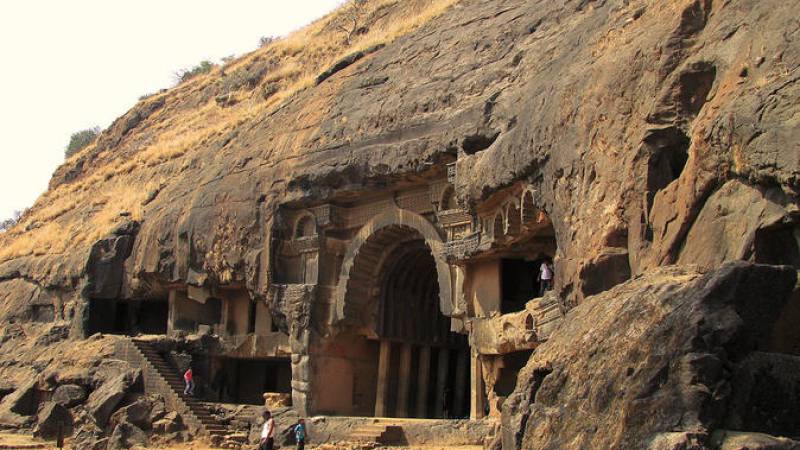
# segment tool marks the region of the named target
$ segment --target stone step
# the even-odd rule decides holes
[[[156,360],[154,359],[150,359],[151,364],[152,364],[155,366],[169,368],[171,368],[171,365],[165,362]]]
[[[178,370],[174,369],[172,365],[164,362],[160,362],[156,360],[152,359],[148,359],[153,367],[154,367],[165,370],[167,374],[173,374],[178,375]]]
[[[349,438],[351,441],[363,443],[385,443],[385,436],[387,432],[387,424],[374,423],[372,424],[365,424],[358,426],[349,434]]]

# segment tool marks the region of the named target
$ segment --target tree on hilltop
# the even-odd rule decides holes
[[[17,210],[13,214],[11,218],[3,220],[0,220],[0,232],[6,231],[16,225],[20,220],[26,211],[22,211]]]
[[[350,45],[354,36],[361,33],[364,28],[364,24],[367,14],[367,7],[368,0],[350,0],[343,6],[341,11],[338,13],[335,28],[343,34],[346,44]]]
[[[93,142],[102,130],[96,126],[92,128],[81,130],[72,134],[68,145],[65,150],[65,158],[68,158],[81,150]]]

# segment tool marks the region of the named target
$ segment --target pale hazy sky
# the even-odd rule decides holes
[[[72,132],[97,125],[104,128],[134,105],[140,96],[173,85],[174,73],[206,59],[216,61],[230,54],[240,55],[256,48],[260,37],[284,35],[321,16],[340,4],[342,0],[233,0],[219,1],[197,0],[143,0],[131,1],[109,0],[1,0],[0,5],[0,165],[0,220],[11,216],[13,212],[31,205],[46,188],[52,173],[63,160],[64,149]]]

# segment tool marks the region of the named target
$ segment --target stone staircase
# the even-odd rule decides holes
[[[376,422],[362,424],[356,427],[349,435],[348,440],[355,443],[372,444],[372,443],[384,445],[404,445],[402,427],[395,424]]]
[[[135,339],[123,339],[117,342],[116,349],[117,356],[134,366],[141,369],[146,393],[159,394],[164,397],[167,407],[178,412],[189,429],[195,433],[208,435],[213,440],[221,441],[230,434],[228,427],[217,420],[200,401],[190,396],[184,395],[183,391],[185,386],[181,375],[149,342]]]

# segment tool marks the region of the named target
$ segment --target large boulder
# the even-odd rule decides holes
[[[85,450],[106,450],[108,439],[97,425],[92,422],[90,423],[86,423],[79,427],[73,437],[72,444],[74,448]]]
[[[89,369],[88,373],[93,387],[96,388],[104,383],[113,379],[120,375],[130,373],[131,367],[127,362],[116,359],[102,359],[98,361],[97,360],[95,365]]]
[[[183,429],[183,424],[181,416],[177,412],[173,411],[166,414],[161,418],[152,422],[152,428],[154,432],[161,434],[169,434],[178,432]]]
[[[796,375],[778,375],[772,359],[753,352],[769,347],[771,330],[776,318],[792,295],[797,273],[790,267],[754,265],[740,262],[728,264],[713,272],[702,274],[676,267],[661,268],[587,300],[569,312],[562,326],[542,345],[536,349],[525,368],[520,372],[516,389],[503,406],[503,449],[574,449],[684,448],[704,448],[712,430],[723,427],[726,419],[754,428],[764,427],[767,415],[785,426],[797,421],[790,418],[799,409],[787,405],[794,396],[778,402],[771,411],[765,403],[776,398],[763,392],[768,384],[774,384],[774,393],[791,385]],[[787,380],[752,384],[754,373],[763,373]],[[793,358],[781,367],[794,366]],[[755,407],[759,408],[754,414],[746,411]],[[737,375],[730,369],[738,366]]]
[[[11,393],[4,396],[0,405],[0,424],[13,427],[17,427],[26,426],[31,424],[36,413],[38,405],[36,397],[36,392],[37,380],[31,379],[19,386]]]
[[[54,440],[61,436],[62,438],[73,435],[73,420],[72,416],[67,408],[60,404],[55,402],[44,402],[41,406],[37,415],[37,423],[33,432],[34,436],[44,439],[50,440]]]
[[[108,423],[113,427],[120,423],[127,422],[143,430],[149,430],[152,425],[151,414],[154,408],[154,402],[144,396],[133,403],[121,408],[113,413]]]
[[[83,403],[87,398],[87,392],[82,386],[71,384],[67,384],[58,387],[54,392],[51,400],[67,408],[71,408]]]
[[[121,450],[130,448],[136,445],[142,446],[146,446],[148,442],[147,434],[142,430],[134,425],[127,422],[122,422],[115,427],[108,441],[107,450]]]
[[[151,424],[165,417],[168,413],[164,399],[160,396],[157,396],[152,403],[152,407],[150,411],[150,415],[148,419]]]
[[[104,383],[89,396],[86,405],[100,426],[105,426],[109,418],[128,391],[139,379],[140,373],[138,370],[120,374]]]

